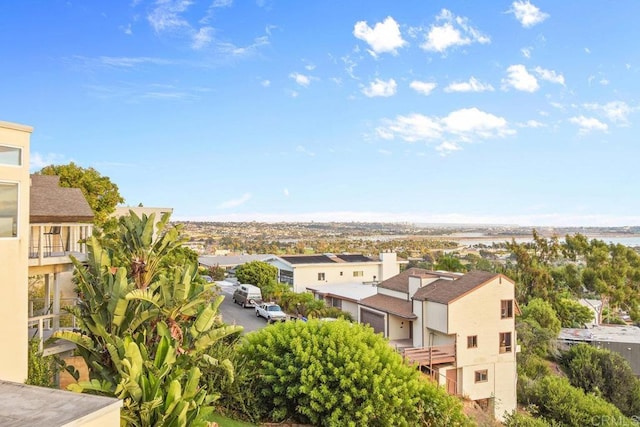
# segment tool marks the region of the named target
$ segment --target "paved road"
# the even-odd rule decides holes
[[[219,311],[222,316],[224,321],[229,324],[235,324],[243,326],[245,333],[259,329],[263,327],[267,324],[264,318],[256,317],[255,312],[255,308],[244,308],[241,306],[233,303],[232,298],[235,287],[231,284],[225,284],[223,281],[220,289],[225,298],[219,308]]]

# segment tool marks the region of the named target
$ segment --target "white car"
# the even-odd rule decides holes
[[[286,313],[284,313],[278,304],[272,303],[262,303],[256,306],[256,317],[262,317],[266,319],[269,323],[277,321],[285,321],[287,317]]]

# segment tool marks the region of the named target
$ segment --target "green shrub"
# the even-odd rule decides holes
[[[585,394],[583,390],[572,386],[567,379],[554,376],[547,376],[537,381],[532,381],[527,389],[526,403],[538,407],[538,415],[548,420],[552,420],[567,426],[581,427],[591,425],[607,425],[626,426],[637,425],[627,418],[612,404],[592,394]]]
[[[39,339],[34,338],[29,340],[28,345],[28,374],[26,384],[52,388],[56,388],[56,376],[60,369],[60,364],[54,356],[42,356],[39,350]]]
[[[419,372],[405,364],[401,356],[388,345],[387,341],[369,327],[344,321],[326,322],[311,320],[307,322],[287,322],[271,326],[247,335],[246,340],[238,351],[249,359],[248,368],[254,372],[253,393],[261,418],[276,421],[292,420],[323,426],[449,426],[464,425],[470,422],[462,413],[460,402],[435,384],[422,379]]]

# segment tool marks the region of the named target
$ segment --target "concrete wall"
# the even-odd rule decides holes
[[[4,122],[0,122],[0,145],[19,147],[22,151],[21,166],[0,165],[0,182],[18,183],[18,204],[17,237],[0,238],[0,258],[3,266],[0,270],[0,284],[2,284],[2,298],[0,298],[0,323],[3,327],[3,349],[0,353],[0,379],[15,382],[24,382],[27,375],[27,333],[26,329],[28,316],[28,259],[29,237],[29,201],[30,189],[29,166],[29,151],[31,127]]]
[[[433,302],[427,301],[423,303],[425,315],[425,326],[432,330],[436,330],[444,334],[449,334],[448,323],[447,321],[448,317],[448,305]]]

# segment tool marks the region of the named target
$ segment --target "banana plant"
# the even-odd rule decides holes
[[[133,215],[121,221],[118,234],[87,238],[88,258],[84,265],[74,258],[75,270],[74,279],[79,295],[79,304],[66,310],[78,318],[79,331],[58,331],[55,336],[73,342],[89,367],[89,380],[77,382],[68,386],[73,391],[112,396],[122,399],[121,425],[140,426],[204,426],[213,410],[213,404],[218,395],[215,391],[204,386],[203,375],[221,368],[233,376],[233,367],[228,360],[218,360],[209,353],[212,347],[222,340],[241,331],[241,327],[225,325],[217,311],[223,296],[212,297],[215,293],[209,284],[196,280],[196,266],[188,263],[178,265],[169,263],[172,252],[180,247],[181,238],[175,228],[166,229],[168,216],[162,218],[157,233],[153,233],[153,216],[140,218]],[[141,267],[130,260],[144,260],[144,269],[135,269]]]

